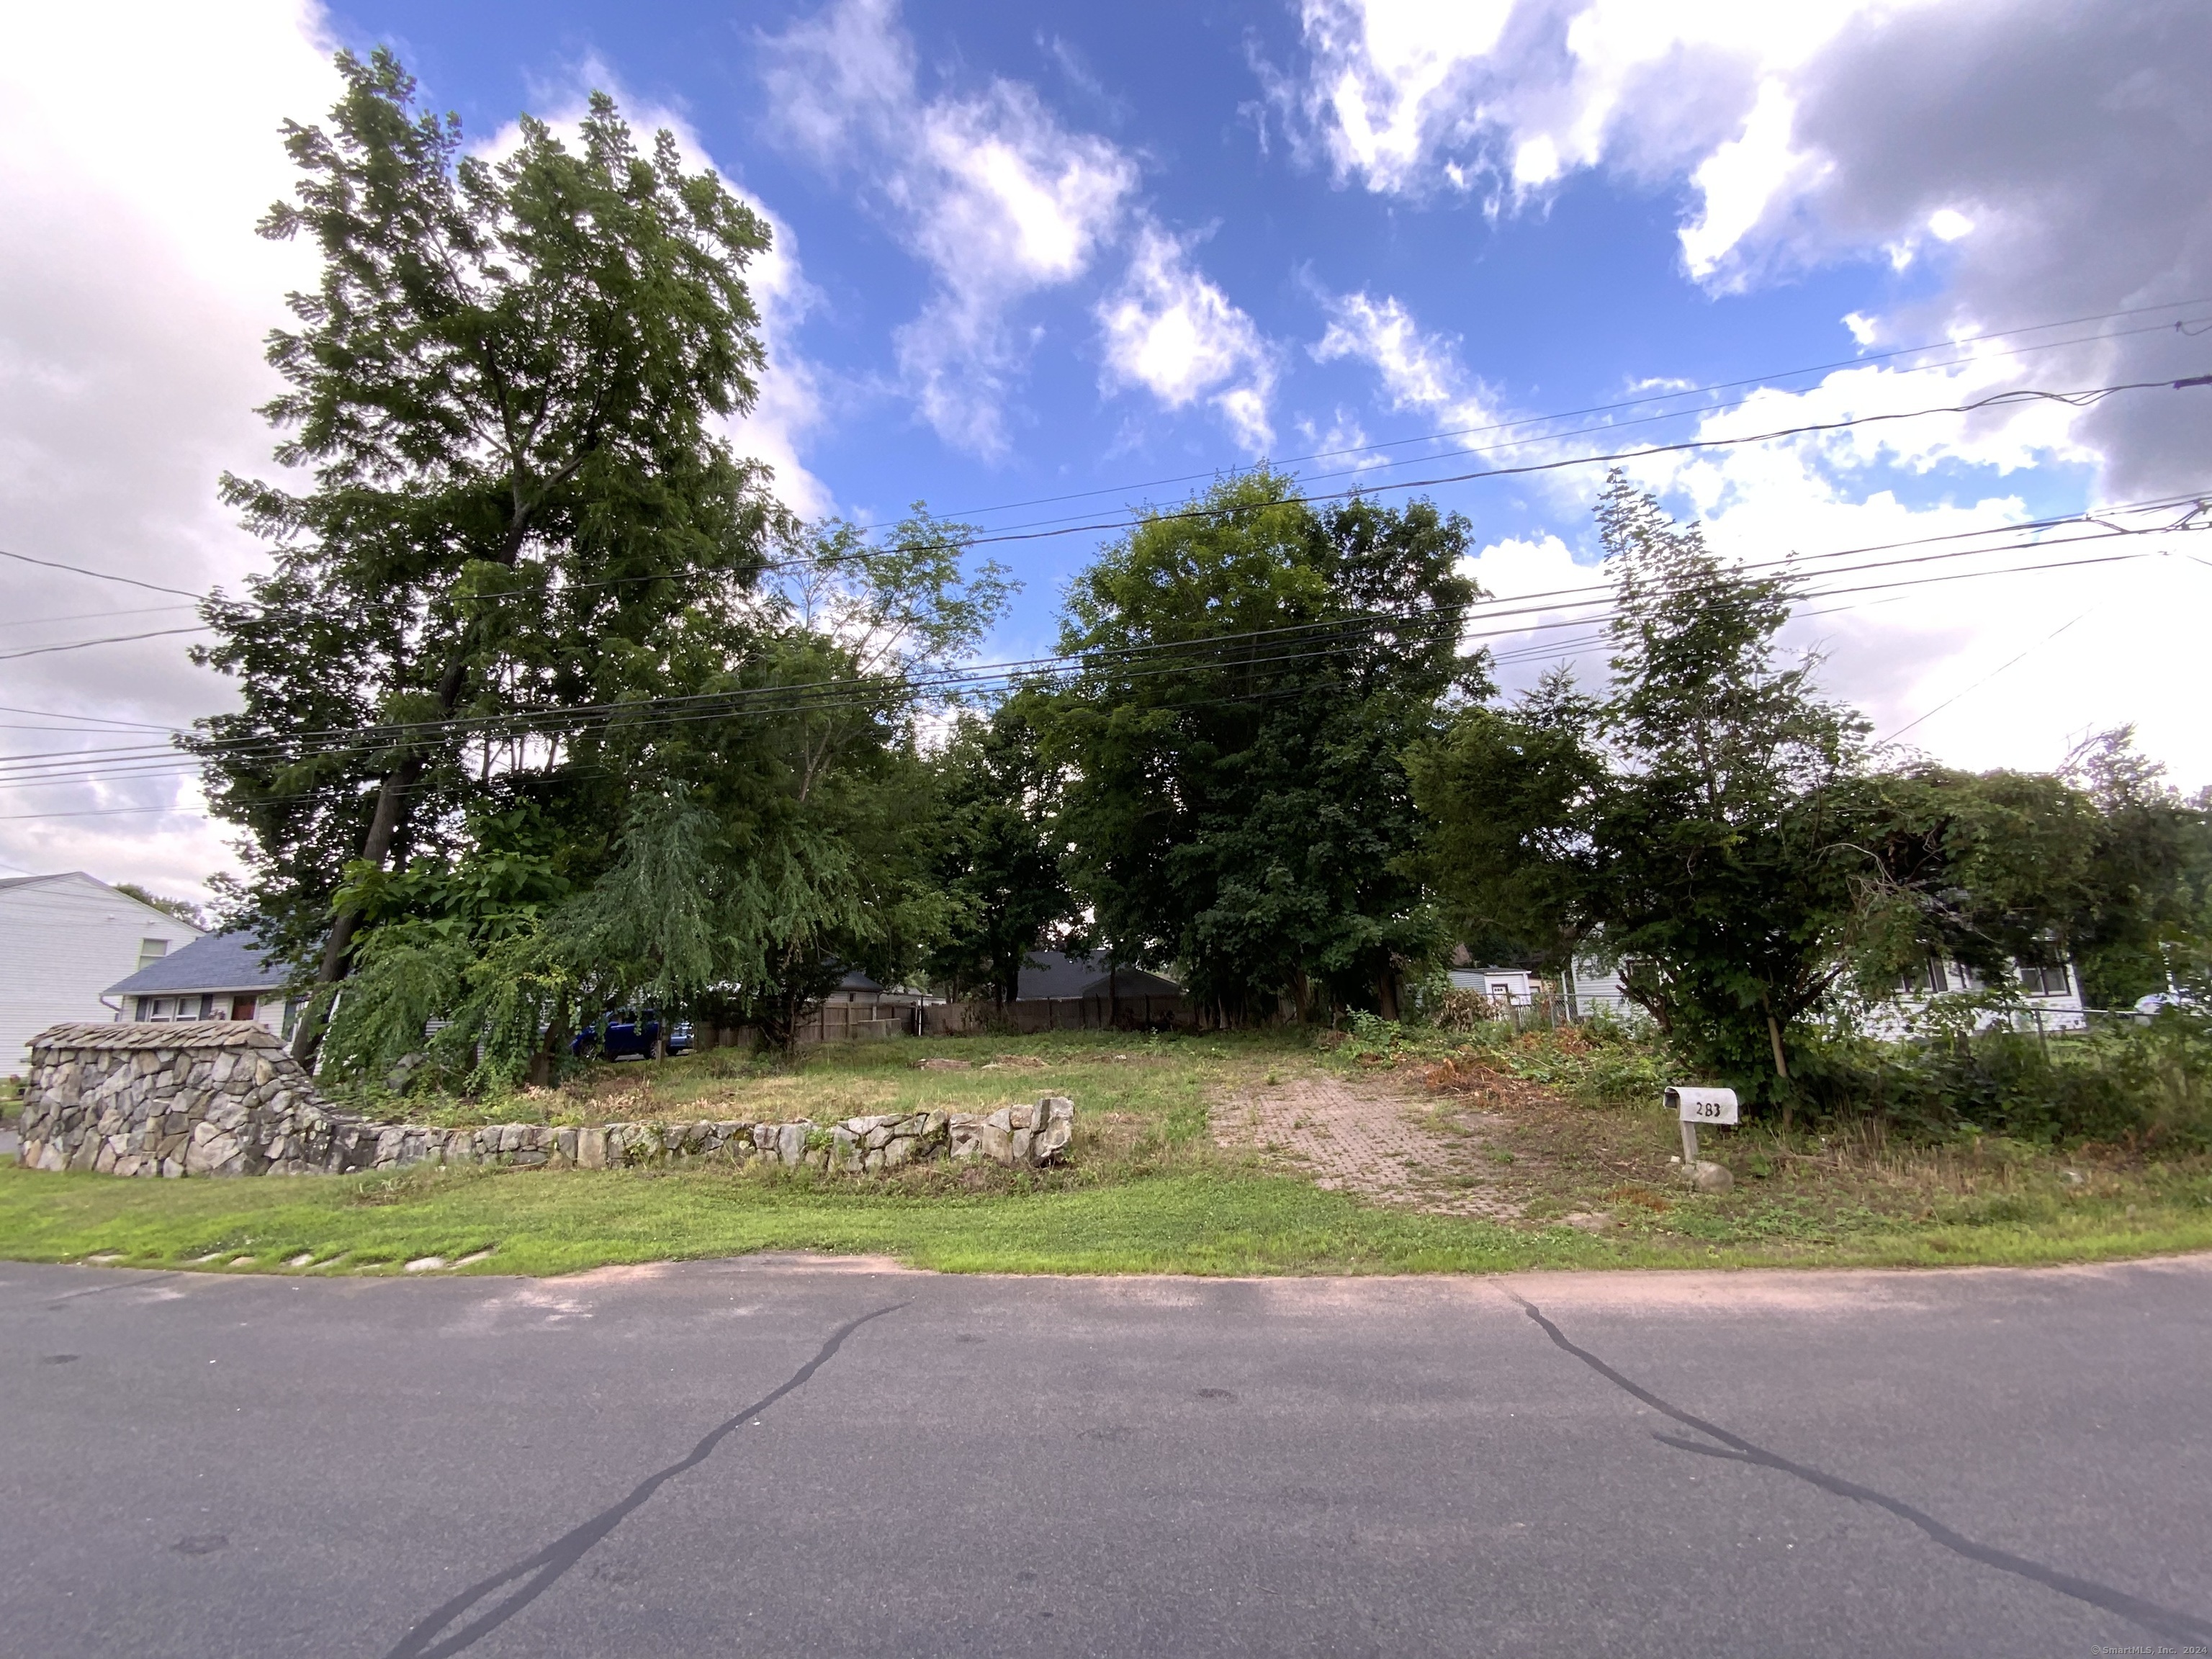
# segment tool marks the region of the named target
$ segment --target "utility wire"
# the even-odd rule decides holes
[[[442,721],[325,731],[307,740],[327,744],[337,739],[356,737],[376,739],[374,746],[386,746],[410,732],[498,736],[510,722],[549,718],[568,721],[601,715],[634,726],[641,714],[686,703],[718,705],[708,717],[745,712],[745,704],[764,699],[781,699],[816,686],[848,693],[859,682],[842,675],[828,680],[698,694],[684,698],[583,706],[563,710],[512,711],[494,716],[465,717]],[[2009,553],[2178,530],[2180,525],[2124,529],[2104,522],[2095,514],[2081,514],[2069,521],[2097,525],[2094,534],[1948,551],[1805,572],[1805,560],[1791,558],[1738,565],[1729,574],[1739,575],[1781,565],[1792,574],[1831,580],[1837,576],[1959,558]],[[1212,635],[1189,641],[1164,641],[1091,650],[1083,659],[1094,667],[1115,657],[1133,658],[1149,653],[1216,651],[1248,641],[1297,634],[1406,629],[1410,620],[1402,615],[1363,613],[1281,627]],[[1508,617],[1610,604],[1613,587],[1607,582],[1532,596],[1516,596],[1514,605],[1500,606],[1488,601],[1435,613],[1437,625],[1465,618],[1495,623]],[[1005,663],[968,665],[933,671],[921,682],[909,676],[866,682],[890,691],[1014,678],[1028,672],[1063,668],[1071,659],[1055,656]],[[167,758],[173,752],[167,745],[141,745],[115,749],[39,751],[0,759],[0,768],[14,765],[17,771],[39,769],[27,763],[46,760],[62,763],[103,757],[119,763],[135,756]],[[299,740],[246,739],[216,750],[218,755],[250,758]],[[1528,628],[1490,628],[1468,638],[1499,637],[1532,630]],[[1553,599],[1551,604],[1521,603],[1530,597]],[[1815,557],[1847,556],[1851,549]],[[1939,543],[1956,538],[1941,537],[1925,539]],[[1577,625],[1572,620],[1543,626]]]
[[[651,714],[621,723],[626,734],[734,717],[819,713],[879,706],[896,690],[981,690],[994,685],[1009,685],[1024,678],[1064,678],[1097,667],[1079,659],[1032,659],[1032,663],[1008,665],[1012,670],[1026,672],[1032,665],[1057,663],[1058,667],[1027,673],[989,665],[946,672],[929,679],[891,681],[856,691],[853,682],[818,683],[830,689],[812,696],[787,696],[789,689],[766,688],[769,696],[785,695],[780,703],[684,713]],[[1142,679],[1210,669],[1225,673],[1370,648],[1380,631],[1371,617],[1334,625],[1340,640],[1311,649],[1275,651],[1270,655],[1191,660],[1188,647],[1214,647],[1224,639],[1185,642],[1185,658],[1123,667],[1115,673],[1119,680]],[[95,772],[57,764],[41,776],[19,770],[5,787],[30,788],[89,781],[190,775],[196,769],[177,769],[168,755],[146,757],[147,764],[133,768],[121,762]],[[2061,561],[2031,566],[1952,573],[1844,587],[1821,587],[1800,593],[1807,600],[1995,575],[2112,562],[2148,556],[2134,553]],[[546,711],[519,717],[531,723],[520,731],[481,732],[471,735],[528,738],[532,737],[580,736],[592,726],[578,728],[573,714]],[[1588,627],[1601,617],[1563,618],[1528,627],[1490,630],[1474,637],[1520,635],[1551,628]],[[366,745],[303,756],[293,763],[342,757],[386,744]],[[1424,630],[1424,618],[1406,620],[1394,630],[1418,640]],[[1432,632],[1437,623],[1452,620],[1449,608],[1425,620]],[[1534,653],[1512,653],[1512,660]],[[612,720],[592,722],[604,730]],[[2153,532],[2122,532],[2126,536]],[[1593,641],[1572,642],[1577,647]]]
[[[1978,556],[2103,539],[2116,534],[2136,535],[2183,528],[2204,508],[2202,496],[2178,495],[2095,508],[2085,513],[1802,556],[1794,554],[1776,559],[1741,562],[1732,568],[1736,575],[1778,568],[1802,573],[1808,564],[1874,552],[2008,536],[2074,524],[2096,525],[2099,534],[1967,549],[1853,567],[1829,567],[1820,573],[1824,578],[1860,570],[1953,558]],[[1609,580],[1513,596],[1510,605],[1485,598],[1460,615],[1480,615],[1486,620],[1608,603],[1613,587]],[[372,735],[387,744],[412,732],[483,731],[527,715],[518,710],[502,715],[333,730],[314,735],[321,741]],[[1238,640],[1324,628],[1360,627],[1364,619],[1357,617],[1208,636],[1203,641],[1158,641],[1152,645],[1119,647],[1121,652],[1188,648],[1194,642],[1216,647]],[[0,758],[0,767],[45,758],[112,757],[119,760],[135,753],[168,756],[167,745],[141,745],[137,749],[56,750]],[[2124,530],[2106,521],[2113,516],[2185,504],[2191,508],[2175,525]],[[1045,658],[1010,664],[976,665],[958,672],[1019,672],[1059,663],[1060,658]],[[749,691],[697,694],[694,701],[728,702],[731,699],[781,695],[793,687],[756,688]],[[594,704],[556,712],[568,717],[607,712],[612,714],[634,714],[648,704]],[[273,740],[245,739],[218,752],[238,756],[249,755],[258,745],[265,752]],[[1397,625],[1403,619],[1376,616],[1364,620],[1379,625]],[[51,710],[15,709],[9,711],[70,719],[84,717],[53,716]],[[849,676],[816,684],[849,688]],[[1527,630],[1492,629],[1486,637]],[[166,729],[140,723],[139,729],[159,732]]]
[[[1863,366],[1925,352],[1960,349],[1988,341],[2097,322],[2212,305],[2212,297],[2094,314],[1943,341],[1859,354],[1852,358],[1796,368],[1734,380],[1687,387],[1514,421],[1445,429],[1281,459],[1277,464],[1286,466],[1395,448],[1641,406],[1655,402],[1692,398],[1749,386],[1771,387],[1773,382]],[[948,510],[944,516],[957,519],[1200,481],[1217,475],[1212,472],[1196,472],[992,506]],[[2181,328],[2181,322],[2163,323],[2082,337],[2077,340],[2036,344],[2002,352],[1971,353],[1937,363],[1914,366],[1912,372],[1979,360]]]
[[[1472,482],[1492,477],[1522,475],[1613,460],[1631,459],[1701,447],[1729,447],[1848,428],[1857,426],[1943,414],[1967,413],[2009,402],[2051,399],[2081,407],[2119,392],[2163,387],[2179,388],[2207,382],[2201,376],[2195,380],[2141,381],[2063,393],[2029,389],[2016,389],[1962,404],[1919,410],[1851,417],[1784,428],[1768,433],[1731,438],[1698,439],[1606,453],[1412,480],[1374,480],[1372,485],[1331,492],[1310,492],[1285,498],[1286,501],[1309,505],[1378,491],[1431,488],[1441,484]],[[1218,510],[1211,507],[1165,512],[1153,511],[1104,521],[1048,523],[1002,529],[954,543],[922,543],[919,547],[940,550],[1046,539],[1066,535],[1128,529],[1146,522],[1186,518]],[[108,580],[204,601],[213,596],[172,587],[83,566],[39,558],[0,548],[1,557],[104,580]],[[762,561],[745,568],[750,571],[761,572],[835,564],[878,555],[888,550],[880,545],[870,545],[846,556],[811,556],[793,559]],[[1462,428],[1389,441],[1393,445],[1437,441],[1441,438],[1542,424],[1571,416],[1536,416],[1483,427]],[[684,570],[610,578],[597,582],[567,584],[557,592],[662,580],[697,579],[702,572]],[[1510,443],[1449,452],[1454,453],[1484,453],[1501,449],[1526,447],[1529,443],[1565,436],[1581,435],[1578,431],[1565,434],[1540,434]],[[1900,349],[1894,354],[1870,354],[1866,357],[1787,373],[1790,374],[1818,373],[1871,361],[1887,355],[1908,355],[1910,351],[1937,348]],[[454,602],[479,602],[511,598],[544,599],[547,596],[526,589],[506,593],[459,596]],[[1663,398],[1694,395],[1690,391],[1597,406],[1573,414],[1601,412],[1609,409],[1633,407]],[[2088,337],[2059,344],[2088,343],[2142,331],[2162,331],[2166,325],[2158,325],[2154,330],[2137,330]],[[2176,307],[2165,307],[2108,313],[2079,320],[2092,321]],[[1738,380],[1696,391],[1725,390],[1757,382]],[[2045,328],[2073,325],[2062,323],[2036,325],[2008,333],[2034,332]],[[1675,414],[1719,412],[1712,408],[1692,408]],[[1312,459],[1360,451],[1325,451]],[[1079,493],[1085,497],[1117,492],[1111,489]],[[2212,303],[2210,300],[2185,302],[2188,305]],[[254,608],[252,601],[228,601]],[[969,511],[988,513],[1002,509],[985,508]],[[1954,366],[1945,362],[1926,366],[1931,368]],[[2002,335],[1987,335],[1978,338],[2005,337]],[[1741,406],[1748,398],[1728,407]],[[1378,449],[1389,445],[1366,446]],[[2021,350],[2042,349],[2025,346]],[[1583,431],[1604,428],[1586,427]],[[1048,500],[1081,498],[1072,496]],[[1647,418],[1674,418],[1669,416]]]

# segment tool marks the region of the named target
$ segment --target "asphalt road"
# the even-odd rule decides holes
[[[606,1272],[571,1279],[315,1280],[0,1265],[0,1651],[11,1656],[220,1656],[1105,1655],[2021,1655],[2207,1651],[2212,1620],[2212,1260],[2059,1272],[1520,1277],[1483,1280],[1080,1281],[921,1276],[879,1265],[757,1261]]]

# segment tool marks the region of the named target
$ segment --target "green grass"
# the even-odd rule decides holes
[[[831,1121],[855,1115],[938,1109],[985,1112],[1050,1091],[1070,1094],[1082,1105],[1164,1125],[1181,1118],[1185,1134],[1202,1131],[1206,1094],[1262,1057],[1286,1052],[1284,1038],[1267,1033],[1195,1036],[1073,1032],[1047,1036],[842,1042],[807,1048],[791,1064],[726,1049],[648,1064],[634,1061],[592,1064],[562,1085],[479,1099],[363,1097],[352,1103],[376,1116],[458,1127],[505,1121],[584,1124],[655,1119]],[[966,1071],[923,1070],[923,1060],[965,1060]]]
[[[571,1171],[422,1169],[380,1176],[155,1182],[0,1169],[0,1257],[308,1274],[398,1273],[410,1260],[479,1258],[461,1272],[550,1274],[611,1264],[787,1250],[877,1255],[938,1270],[1086,1273],[1469,1273],[1534,1268],[2075,1263],[2212,1248],[2212,1163],[2062,1156],[2007,1143],[1927,1148],[1853,1147],[1749,1131],[1724,1144],[1739,1182],[1726,1196],[1686,1194],[1663,1173],[1674,1132],[1647,1100],[1605,1101],[1591,1078],[1561,1079],[1514,1104],[1504,1140],[1467,1140],[1469,1175],[1528,1200],[1529,1220],[1510,1224],[1376,1206],[1215,1150],[1206,1133],[1206,1101],[1219,1091],[1359,1062],[1281,1036],[1166,1039],[1066,1036],[836,1047],[787,1071],[715,1054],[654,1067],[599,1068],[568,1089],[526,1098],[555,1121],[604,1121],[611,1115],[816,1118],[932,1105],[977,1108],[1065,1090],[1079,1103],[1071,1167],[1038,1173],[933,1165],[866,1180],[710,1166],[656,1170]],[[1532,1045],[1512,1069],[1615,1066]],[[980,1062],[967,1072],[919,1072],[915,1060],[942,1053]],[[1601,1207],[1608,1230],[1583,1232],[1561,1219]],[[516,1100],[444,1109],[514,1118]],[[1462,1109],[1449,1094],[1437,1100],[1440,1121]],[[981,1067],[999,1054],[1036,1062]]]
[[[664,1173],[423,1170],[397,1176],[147,1182],[0,1170],[0,1256],[46,1261],[107,1257],[137,1267],[225,1267],[240,1255],[253,1258],[242,1271],[396,1272],[409,1260],[492,1253],[467,1271],[548,1275],[603,1265],[789,1250],[887,1255],[917,1267],[955,1272],[1232,1274],[1492,1272],[1534,1267],[1948,1265],[2088,1261],[2212,1248],[2212,1209],[2200,1197],[2154,1204],[2097,1200],[2006,1203],[1911,1227],[1868,1212],[1842,1227],[1825,1215],[1811,1225],[1784,1206],[1676,1204],[1668,1233],[1589,1236],[1565,1226],[1522,1227],[1371,1207],[1291,1178],[1224,1172],[1168,1174],[1102,1185],[961,1194],[860,1190],[780,1175],[692,1170]],[[316,1265],[287,1269],[302,1254]]]

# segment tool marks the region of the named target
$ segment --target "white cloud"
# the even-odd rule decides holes
[[[290,182],[276,128],[285,116],[319,117],[337,94],[319,11],[292,0],[250,1],[215,12],[173,7],[23,9],[11,17],[0,74],[0,518],[8,550],[190,590],[238,583],[258,554],[215,498],[219,471],[268,472],[270,434],[252,409],[279,388],[262,359],[263,335],[283,319],[283,293],[313,280],[310,250],[256,238],[252,224]],[[222,833],[198,817],[137,811],[197,803],[190,781],[176,776],[0,791],[0,860],[21,869],[76,869],[186,893],[231,860]],[[22,658],[8,663],[4,702],[19,707],[172,726],[228,703],[227,684],[184,660],[184,636]],[[27,626],[31,619],[161,604],[163,596],[0,560],[0,651],[190,623],[190,612]],[[0,751],[70,748],[76,740],[50,732],[0,732]],[[25,821],[26,813],[102,814]],[[0,723],[40,723],[10,712]]]
[[[1605,167],[1645,185],[1687,185],[1692,204],[1680,228],[1686,269],[1714,288],[1746,287],[1778,268],[1878,254],[1901,269],[1940,250],[1941,294],[1881,321],[1891,335],[2001,327],[2212,295],[2212,201],[2200,187],[2212,155],[2197,80],[2212,54],[2212,10],[2194,0],[1802,0],[1787,6],[1736,0],[1517,0],[1502,22],[1488,6],[1460,33],[1441,26],[1418,52],[1399,46],[1425,13],[1413,0],[1306,0],[1302,13],[1310,60],[1302,91],[1283,94],[1327,141],[1342,176],[1390,193],[1482,186],[1517,197],[1551,187],[1577,168]],[[2212,400],[2183,410],[2116,399],[2080,428],[2119,492],[2197,483],[2212,439]],[[2141,336],[2029,361],[2038,385],[2160,378],[2179,357],[2172,337]],[[1387,126],[1358,112],[1388,106]]]
[[[1268,404],[1275,378],[1273,354],[1250,318],[1189,263],[1188,245],[1148,222],[1139,229],[1126,279],[1097,308],[1103,343],[1105,390],[1142,386],[1169,408],[1181,410],[1203,398],[1220,412],[1248,450],[1258,454],[1273,441]]]
[[[271,433],[253,410],[282,388],[262,359],[266,331],[289,322],[282,296],[315,281],[312,246],[261,240],[252,225],[295,182],[277,130],[283,119],[322,120],[340,92],[323,13],[307,0],[239,0],[224,7],[28,8],[11,15],[0,70],[0,548],[191,591],[220,584],[235,592],[263,556],[215,496],[219,473],[271,474]],[[197,786],[181,763],[165,776],[0,789],[0,864],[16,870],[70,869],[192,895],[210,872],[234,865],[227,829],[199,817]],[[185,661],[185,635],[9,659],[0,701],[17,708],[171,727],[234,704],[230,683]],[[737,445],[776,465],[779,487],[802,508],[817,505],[796,447],[815,414],[810,372],[788,348],[789,328],[809,300],[787,232],[752,276],[773,357],[758,410],[734,428]],[[167,597],[0,559],[0,652],[191,623],[191,612],[124,615]],[[79,732],[0,729],[0,754],[137,744],[153,733],[79,724]],[[0,727],[66,725],[41,716],[0,711]]]
[[[1844,319],[1860,343],[1976,333],[2212,295],[2212,134],[2197,85],[2212,53],[2212,10],[2194,0],[1517,0],[1509,15],[1418,62],[1378,46],[1419,13],[1405,0],[1304,0],[1307,74],[1279,102],[1323,143],[1341,178],[1377,192],[1483,191],[1501,209],[1556,187],[1577,169],[1602,168],[1640,189],[1684,189],[1681,248],[1686,271],[1714,289],[1746,288],[1808,266],[1871,257],[1929,270],[1934,296]],[[2140,718],[2147,738],[2198,780],[2212,775],[2212,743],[2179,714],[2197,701],[2182,617],[2202,613],[2201,565],[2171,561],[1927,588],[1911,601],[1833,621],[1831,678],[1865,699],[1886,729],[1957,690],[2087,608],[2089,618],[1913,732],[1913,739],[1972,763],[2047,765],[2083,726]],[[2092,498],[2124,500],[2203,487],[2212,441],[2212,396],[2146,391],[2077,410],[2050,404],[1856,429],[1848,435],[1646,465],[1638,473],[1710,514],[1716,542],[1806,546],[1909,537],[2024,511],[2008,499],[1929,509],[1892,499],[1879,466],[1933,477],[1965,465],[2008,472],[2061,461],[2093,477]],[[1769,394],[1706,425],[1715,434],[1954,401],[2010,387],[2066,390],[2203,374],[2212,361],[2170,323],[2212,316],[2200,308],[2074,331],[2094,340],[1974,363],[1948,376],[1852,370],[1800,397]],[[2062,477],[2039,486],[2039,504],[2077,486]]]
[[[1425,160],[1438,111],[1451,108],[1450,93],[1460,69],[1492,53],[1513,9],[1513,0],[1462,0],[1442,5],[1415,0],[1307,0],[1303,19],[1316,61],[1315,102],[1327,108],[1328,143],[1340,172],[1358,173],[1376,188],[1398,188],[1413,181]]]
[[[1628,471],[1684,516],[1700,518],[1717,551],[1751,562],[1919,543],[1807,567],[1918,562],[1814,578],[1815,589],[1865,589],[1808,599],[1783,636],[1787,648],[1821,653],[1823,684],[1866,711],[1881,736],[1912,724],[1906,741],[1960,765],[2050,769],[2086,731],[2136,722],[2147,751],[2166,759],[2186,785],[2212,781],[2212,737],[2195,714],[2192,641],[2212,590],[2211,553],[2186,536],[1953,557],[1972,544],[1928,539],[2019,523],[2035,515],[2021,491],[2039,465],[2094,459],[2078,437],[2081,413],[2045,404],[1809,435],[1778,443],[1644,458]],[[1874,367],[1841,371],[1805,393],[1762,392],[1743,407],[1704,417],[1698,436],[1727,437],[1862,416],[1966,402],[2003,382],[2010,365],[1990,356],[1944,373],[1907,374]],[[1569,659],[1587,684],[1603,681],[1607,652],[1583,611],[1563,607],[1528,617],[1529,630],[1489,642],[1506,658],[1498,677],[1510,691],[1526,688],[1554,660]],[[1472,570],[1487,590],[1505,599],[1602,579],[1553,538],[1504,541],[1485,550]],[[1949,502],[1916,505],[1888,482],[1895,471],[1929,477],[1965,463],[1990,470],[2007,483],[1954,486]],[[1582,471],[1554,476],[1561,520],[1585,525],[1592,478]],[[2127,561],[1984,576],[1997,568],[2050,564],[2118,553]]]
[[[1490,397],[1461,364],[1456,342],[1423,331],[1408,308],[1395,296],[1376,297],[1362,291],[1326,299],[1328,322],[1322,339],[1309,349],[1318,362],[1357,359],[1374,368],[1393,411],[1418,410],[1456,427],[1493,419]]]
[[[1026,342],[1009,315],[1023,297],[1079,278],[1116,232],[1138,176],[1134,163],[1106,139],[1066,130],[1028,85],[998,79],[975,96],[925,99],[919,88],[912,46],[898,27],[894,0],[842,0],[768,42],[769,95],[781,129],[790,143],[830,167],[857,166],[909,249],[930,268],[936,287],[921,313],[896,336],[900,364],[922,415],[946,441],[988,456],[1006,447],[1006,404],[1026,361]]]

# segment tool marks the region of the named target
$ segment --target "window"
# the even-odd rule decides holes
[[[2070,980],[2066,964],[2061,963],[2049,965],[2019,963],[2020,978],[2024,993],[2032,996],[2063,997],[2070,992]]]
[[[232,997],[230,1019],[240,1021],[250,1021],[255,1018],[256,1012],[256,1000],[252,994],[241,994]]]
[[[144,938],[140,942],[137,967],[142,969],[166,956],[169,941],[165,939]]]
[[[150,1008],[144,1016],[148,1020],[158,1022],[166,1021],[171,1018],[173,1001],[170,998],[162,997],[152,999]]]
[[[1951,988],[1948,967],[1940,956],[1931,955],[1923,961],[1906,969],[1900,976],[1899,989],[1905,994],[1914,996],[1942,995]]]

